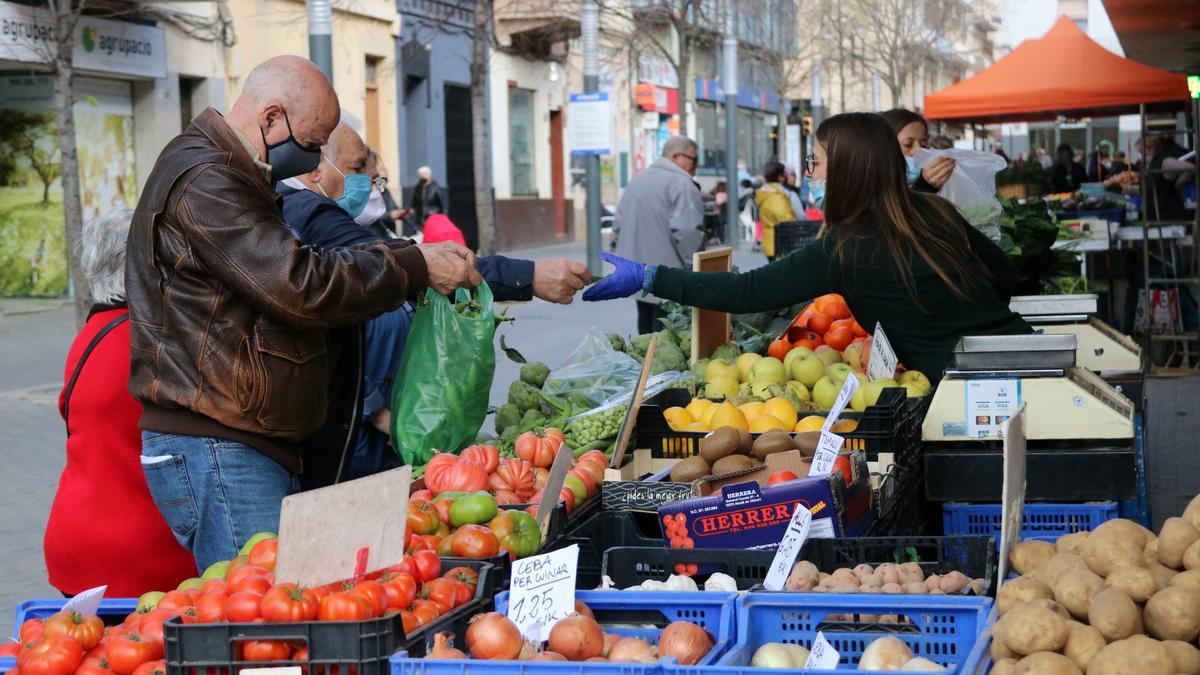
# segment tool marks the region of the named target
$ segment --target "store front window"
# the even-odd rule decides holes
[[[696,139],[700,161],[699,173],[706,174],[721,174],[725,168],[725,127],[722,109],[713,102],[699,101],[695,105],[694,112],[696,123]]]
[[[509,88],[510,159],[510,166],[512,186],[512,196],[536,196],[534,164],[533,91],[516,88]]]
[[[774,140],[772,136],[773,128],[766,125],[767,114],[762,112],[744,109],[738,109],[738,159],[746,161],[750,172],[756,175],[761,172],[761,168],[766,161],[775,155]]]

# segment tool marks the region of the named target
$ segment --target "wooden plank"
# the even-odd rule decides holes
[[[692,319],[691,362],[708,357],[720,345],[730,341],[731,337],[731,315],[727,313],[693,308]],[[698,252],[693,255],[693,272],[728,272],[733,270],[732,247],[722,247],[716,249]]]
[[[650,341],[647,348],[638,382],[619,433],[613,456],[610,462],[610,468],[620,468],[636,421],[651,368],[659,336],[655,335]]]

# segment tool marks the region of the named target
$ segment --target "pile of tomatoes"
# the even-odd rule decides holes
[[[840,352],[853,343],[867,341],[866,350],[869,354],[869,334],[853,317],[842,295],[834,293],[818,297],[799,314],[783,335],[769,346],[767,354],[782,361],[790,350],[799,347],[805,347],[814,351],[822,345],[827,345]]]

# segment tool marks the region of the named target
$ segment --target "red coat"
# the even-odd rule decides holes
[[[197,575],[193,556],[178,543],[151,498],[140,463],[141,435],[138,423],[142,408],[127,389],[130,372],[130,329],[126,321],[109,332],[93,350],[81,372],[71,396],[66,461],[44,536],[44,553],[51,586],[71,595],[107,583],[107,597],[137,597],[146,591],[174,589],[182,580]],[[87,345],[101,329],[127,309],[117,308],[93,313],[73,342],[66,361],[64,383],[68,382]],[[62,415],[64,401],[60,394],[59,409]]]

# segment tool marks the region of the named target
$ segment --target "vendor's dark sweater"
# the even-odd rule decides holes
[[[661,267],[656,272],[652,291],[655,296],[695,307],[737,313],[766,311],[795,304],[832,291],[843,295],[858,322],[869,332],[880,322],[901,362],[908,368],[919,370],[936,381],[951,359],[954,343],[963,335],[1028,334],[1031,326],[1007,307],[1016,282],[1016,269],[1002,250],[959,216],[953,226],[966,229],[971,250],[963,252],[969,270],[981,272],[975,284],[965,289],[969,300],[960,300],[915,251],[909,252],[916,293],[922,308],[917,307],[898,273],[882,235],[854,238],[846,252],[844,269],[840,269],[834,257],[837,234],[830,234],[763,267],[744,273],[700,273]],[[918,196],[919,207],[927,210],[930,197]],[[870,230],[875,228],[852,226],[848,230]]]

